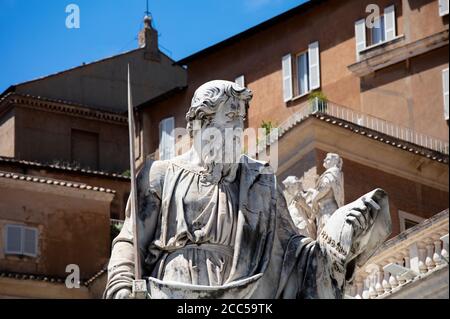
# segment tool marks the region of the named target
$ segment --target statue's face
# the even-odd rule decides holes
[[[327,154],[326,158],[324,160],[323,166],[327,169],[334,167],[339,165],[340,157],[334,154]]]
[[[201,141],[196,149],[201,150],[201,157],[206,164],[222,164],[225,169],[228,167],[238,165],[242,151],[242,145],[241,143],[244,126],[244,121],[246,109],[245,102],[236,98],[231,97],[219,104],[216,111],[209,121],[204,121],[200,136]]]
[[[329,153],[324,160],[323,165],[326,169],[328,169],[332,167],[334,163],[334,159],[333,158]]]
[[[245,102],[241,100],[234,98],[230,97],[224,102],[219,105],[218,109],[213,118],[210,125],[219,129],[227,128],[244,130],[244,120],[246,111],[245,106]]]

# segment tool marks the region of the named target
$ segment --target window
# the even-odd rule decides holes
[[[294,61],[295,81],[295,96],[303,96],[311,91],[320,87],[320,69],[319,46],[319,42],[313,42],[308,46],[308,50],[297,55]],[[283,89],[283,97],[285,102],[291,100],[294,94],[293,86],[292,67],[292,59],[290,54],[282,58]]]
[[[442,71],[443,91],[444,112],[444,116],[445,120],[449,121],[449,69],[447,68]]]
[[[298,95],[302,95],[306,94],[309,90],[309,76],[308,57],[308,53],[306,52],[297,56],[297,71]]]
[[[173,158],[175,154],[175,150],[174,127],[174,117],[168,117],[170,118],[163,119],[160,123],[159,132],[160,130],[159,157],[160,160],[165,160]]]
[[[418,224],[425,220],[424,219],[418,216],[402,211],[398,210],[400,225],[400,231],[402,232],[408,229],[413,227]]]
[[[20,225],[5,225],[5,254],[23,255],[27,256],[36,257],[38,248],[38,231],[36,228],[28,227]]]
[[[286,102],[292,99],[293,95],[292,90],[292,68],[291,55],[289,54],[282,57],[282,66],[283,88],[283,96],[284,102]]]
[[[361,19],[355,22],[355,32],[356,50],[357,60],[361,59],[360,58],[360,52],[367,48],[383,43],[390,41],[396,38],[396,26],[395,5],[390,6],[385,8],[383,15],[373,20],[373,27],[368,28],[366,25],[366,19]]]
[[[245,87],[245,80],[244,75],[242,75],[238,76],[235,80],[235,83],[242,87]]]
[[[374,27],[370,29],[370,33],[371,35],[370,39],[371,41],[371,45],[373,45],[384,42],[385,40],[385,29],[384,16],[380,16],[376,21],[374,24]]]
[[[449,14],[449,0],[439,0],[439,14],[441,17]]]

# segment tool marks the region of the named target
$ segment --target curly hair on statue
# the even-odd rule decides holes
[[[252,91],[233,82],[221,80],[215,80],[206,83],[199,87],[195,92],[191,102],[191,105],[186,115],[187,127],[188,132],[192,137],[193,125],[193,121],[200,121],[202,127],[205,123],[208,123],[217,111],[220,104],[231,98],[235,98],[243,101],[247,104],[252,98]]]

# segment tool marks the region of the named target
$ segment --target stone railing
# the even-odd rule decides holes
[[[397,236],[385,242],[369,260],[364,266],[356,270],[355,278],[353,284],[347,288],[346,295],[351,298],[364,299],[384,298],[403,288],[407,284],[413,281],[420,280],[433,272],[448,266],[449,258],[449,247],[448,240],[449,218],[448,209],[403,232]]]
[[[297,111],[284,121],[278,127],[278,136],[272,134],[260,142],[258,149],[260,152],[268,144],[275,142],[279,137],[294,126],[307,118],[313,114],[326,114],[345,121],[361,126],[397,139],[448,155],[449,155],[449,142],[417,132],[409,128],[357,111],[337,104],[329,101],[320,101],[317,97],[315,100],[307,101],[302,104]]]

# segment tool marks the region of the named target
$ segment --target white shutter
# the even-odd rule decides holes
[[[389,41],[395,38],[396,36],[396,25],[395,6],[393,5],[390,6],[385,8],[384,11],[385,34],[385,41]]]
[[[446,120],[449,120],[449,69],[447,68],[442,71],[443,83],[443,89],[444,107],[444,116]]]
[[[22,233],[23,236],[22,241],[23,254],[29,256],[36,257],[37,255],[38,241],[38,230],[35,228],[24,227]]]
[[[366,34],[365,23],[365,19],[362,19],[355,22],[355,31],[356,51],[356,55],[358,62],[360,57],[359,54],[360,52],[366,48]]]
[[[235,83],[242,87],[245,87],[245,80],[244,75],[242,75],[238,76],[235,80]]]
[[[168,117],[170,118],[163,119],[160,123],[160,137],[159,152],[159,156],[160,160],[165,160],[170,159],[174,157],[175,151],[174,138],[173,134],[174,126],[174,117]]]
[[[293,96],[292,83],[292,68],[291,55],[289,54],[282,57],[282,66],[283,88],[283,96],[284,102],[291,100]]]
[[[441,17],[446,15],[449,14],[449,0],[439,0],[439,14]]]
[[[316,89],[320,87],[320,67],[319,46],[319,42],[317,41],[312,43],[311,43],[308,48],[309,68],[309,89],[312,90]]]
[[[22,254],[22,226],[16,225],[6,225],[5,240],[6,242],[5,253],[10,254]]]

